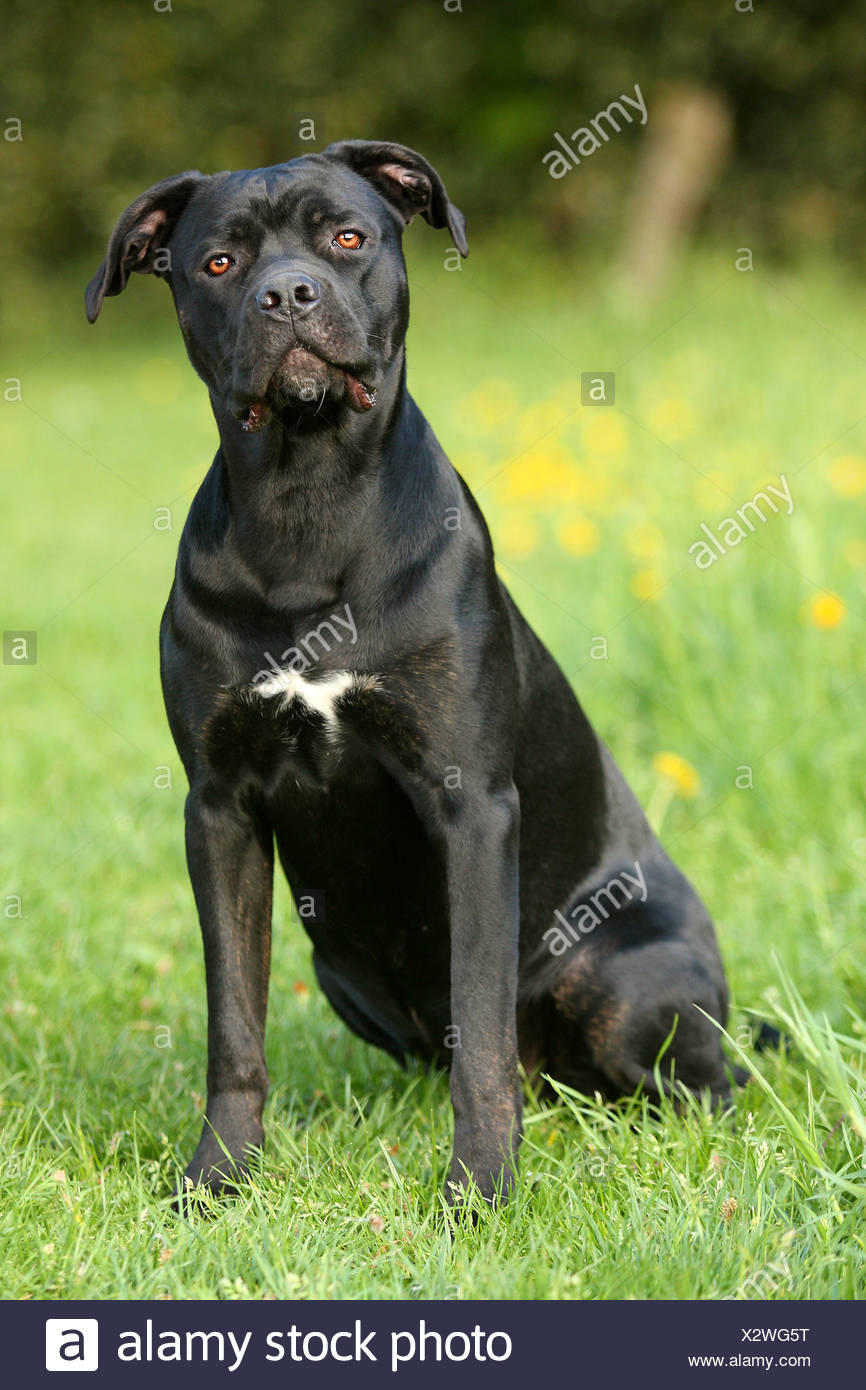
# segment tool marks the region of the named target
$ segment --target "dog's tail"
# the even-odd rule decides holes
[[[762,1052],[772,1049],[778,1051],[783,1050],[789,1051],[791,1047],[791,1039],[766,1021],[760,1021],[754,1045],[756,1051]]]
[[[791,1048],[791,1039],[766,1021],[761,1021],[758,1026],[753,1045],[755,1051],[759,1053],[771,1050],[789,1052]],[[734,1080],[738,1086],[743,1086],[753,1079],[750,1070],[740,1066],[733,1066]]]

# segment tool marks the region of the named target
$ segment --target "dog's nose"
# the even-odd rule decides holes
[[[322,291],[319,282],[310,276],[302,273],[295,273],[259,291],[256,296],[258,307],[264,312],[272,312],[282,306],[288,308],[308,308],[319,300]]]

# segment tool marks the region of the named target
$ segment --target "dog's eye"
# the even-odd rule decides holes
[[[234,263],[233,257],[223,253],[210,258],[205,267],[206,273],[214,277],[222,276]]]
[[[344,229],[335,236],[333,244],[343,249],[352,251],[360,249],[366,238],[354,229]]]

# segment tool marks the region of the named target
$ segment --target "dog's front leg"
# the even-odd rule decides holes
[[[263,1051],[269,970],[273,871],[273,841],[270,825],[231,794],[193,788],[186,802],[186,844],[188,865],[201,924],[205,958],[208,1013],[208,1060],[206,1117],[201,1139],[185,1176],[194,1183],[206,1183],[218,1191],[245,1170],[250,1149],[261,1145],[263,1134],[261,1117],[269,1083]]]
[[[474,1180],[487,1201],[508,1193],[516,1171],[516,1154],[521,1134],[521,1102],[516,1031],[519,917],[518,885],[519,801],[514,787],[469,803],[450,816],[445,836],[451,936],[451,1095],[455,1120],[454,1147],[446,1194],[453,1203],[468,1177]]]

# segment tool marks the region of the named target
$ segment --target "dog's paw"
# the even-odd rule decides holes
[[[187,1193],[197,1190],[205,1190],[214,1196],[233,1195],[250,1177],[250,1160],[256,1151],[250,1147],[242,1158],[235,1158],[220,1151],[219,1156],[210,1161],[207,1156],[199,1157],[198,1151],[184,1172],[182,1179],[182,1190]]]
[[[193,1157],[182,1176],[177,1205],[179,1209],[194,1203],[197,1194],[200,1198],[232,1196],[249,1180],[251,1164],[261,1152],[263,1141],[263,1132],[260,1124],[246,1124],[239,1130],[224,1124],[222,1130],[216,1121],[208,1117],[205,1121],[201,1138]]]
[[[454,1157],[443,1191],[444,1204],[459,1221],[476,1221],[479,1215],[496,1208],[508,1201],[514,1187],[517,1175],[516,1166],[510,1163],[497,1166],[490,1164],[470,1166]]]
[[[260,1151],[249,1145],[243,1158],[235,1159],[220,1151],[219,1159],[210,1162],[206,1156],[199,1157],[200,1145],[193,1159],[182,1175],[172,1206],[177,1213],[183,1216],[216,1214],[215,1201],[236,1196],[250,1179],[250,1163]]]

